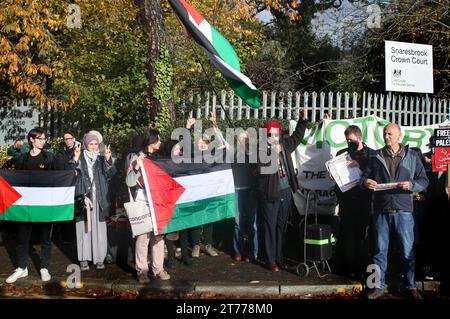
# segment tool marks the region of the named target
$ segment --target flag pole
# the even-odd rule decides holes
[[[188,41],[194,53],[195,57],[197,61],[201,66],[202,70],[206,77],[213,91],[216,96],[219,96],[213,83],[203,64],[202,64],[195,48],[192,44],[192,40],[190,40]],[[222,101],[220,98],[220,105],[225,114],[227,120],[230,127],[234,129],[234,126],[223,104],[222,105]]]

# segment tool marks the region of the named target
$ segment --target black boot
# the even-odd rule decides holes
[[[166,267],[169,269],[173,269],[176,267],[175,260],[175,251],[174,242],[171,240],[167,240],[169,239],[165,238],[165,243],[167,247],[168,252],[167,257]]]

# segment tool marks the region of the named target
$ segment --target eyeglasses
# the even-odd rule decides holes
[[[73,140],[74,138],[75,137],[72,137],[68,138],[64,138],[65,141]]]
[[[43,137],[38,137],[34,138],[37,139],[41,141],[47,141],[47,138]]]

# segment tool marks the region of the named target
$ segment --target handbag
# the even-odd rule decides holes
[[[83,194],[84,195],[79,195],[75,197],[74,202],[74,217],[80,217],[84,220],[86,220],[87,216],[87,207],[85,203],[85,195]]]
[[[135,201],[133,197],[129,188],[128,189],[130,197],[130,201],[125,203],[124,202],[124,207],[129,220],[133,236],[134,237],[147,233],[152,232],[152,224],[150,210],[147,204],[143,202]]]

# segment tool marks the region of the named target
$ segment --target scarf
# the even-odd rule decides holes
[[[99,155],[99,151],[92,152],[85,150],[84,151],[84,157],[86,161],[88,170],[89,177],[91,182],[93,182],[93,167]]]

